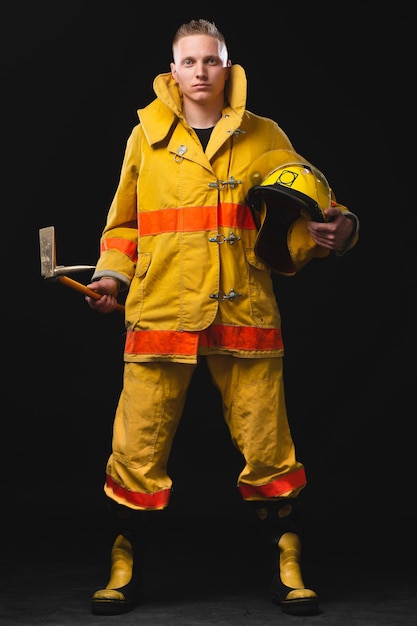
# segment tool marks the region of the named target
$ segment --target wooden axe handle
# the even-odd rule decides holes
[[[65,285],[74,289],[97,300],[100,299],[101,295],[89,288],[85,285],[74,280],[66,276],[59,276],[58,280]],[[125,310],[124,306],[120,304],[116,304],[116,309],[122,312]]]

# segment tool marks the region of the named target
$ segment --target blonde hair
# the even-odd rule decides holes
[[[195,35],[208,35],[218,40],[224,48],[227,56],[227,47],[225,39],[222,33],[218,29],[214,22],[203,19],[197,19],[183,24],[177,29],[172,42],[172,47],[174,47],[178,41],[184,37]]]

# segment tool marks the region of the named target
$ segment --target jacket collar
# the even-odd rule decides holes
[[[179,119],[187,129],[188,125],[183,116],[182,107],[182,96],[177,84],[170,73],[161,73],[154,79],[153,88],[157,97],[146,107],[138,110],[138,116],[147,140],[151,146],[165,140],[174,125]],[[245,111],[247,92],[247,81],[245,72],[242,66],[235,64],[231,68],[225,91],[226,103],[223,112],[223,117],[228,116],[229,122],[228,132],[234,132],[241,122]],[[230,121],[234,127],[230,129]]]

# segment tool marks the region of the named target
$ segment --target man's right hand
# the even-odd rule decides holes
[[[115,310],[118,303],[117,300],[119,289],[119,285],[116,279],[106,277],[93,282],[88,285],[89,288],[98,293],[101,294],[101,298],[97,300],[89,296],[84,297],[91,308],[101,313],[110,313]]]

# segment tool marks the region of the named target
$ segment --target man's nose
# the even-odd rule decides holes
[[[202,62],[196,64],[196,75],[199,76],[205,76],[206,74],[206,68],[204,63]]]

